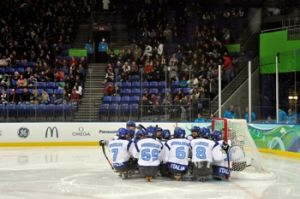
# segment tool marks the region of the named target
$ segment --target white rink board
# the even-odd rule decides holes
[[[80,123],[2,123],[0,129],[0,143],[8,143],[12,142],[16,143],[47,142],[89,142],[98,141],[102,139],[109,139],[113,138],[116,134],[117,130],[122,127],[126,127],[126,122],[110,123],[96,123],[82,122]],[[189,129],[194,125],[202,127],[210,125],[210,123],[158,123],[159,128],[160,127],[164,129],[169,129],[172,133],[175,127],[183,127],[188,135],[190,133]],[[137,125],[141,124],[145,127],[152,125],[156,125],[157,123],[137,123]]]

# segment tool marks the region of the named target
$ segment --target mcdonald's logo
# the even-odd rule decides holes
[[[47,138],[48,136],[48,134],[50,134],[49,137],[52,137],[54,136],[54,132],[56,134],[56,138],[60,137],[59,136],[57,127],[48,127],[46,130],[45,134],[45,138]]]

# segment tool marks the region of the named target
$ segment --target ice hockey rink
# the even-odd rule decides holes
[[[300,160],[297,160],[269,155],[262,155],[265,164],[277,177],[272,180],[241,180],[233,179],[228,182],[220,181],[197,182],[185,181],[178,182],[162,178],[157,178],[149,183],[140,178],[124,180],[120,179],[111,169],[107,163],[100,148],[94,147],[84,147],[86,148],[75,147],[55,148],[50,147],[48,148],[1,148],[0,151],[0,199],[33,199],[37,198],[42,199],[100,199],[113,198],[117,199],[124,198],[152,199],[157,198],[162,199],[203,198],[234,199],[246,198],[255,199],[300,198]]]

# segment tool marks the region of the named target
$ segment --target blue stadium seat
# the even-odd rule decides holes
[[[110,96],[104,96],[103,101],[104,104],[108,104],[112,102],[111,101],[112,97]]]
[[[157,81],[153,81],[149,83],[149,87],[152,88],[158,88],[158,82]]]
[[[131,95],[131,90],[129,89],[121,89],[120,94],[123,95]]]
[[[129,77],[129,81],[140,81],[140,76],[138,75],[130,75]]]
[[[66,112],[65,114],[66,109],[65,111],[66,108],[65,104],[58,104],[56,105],[55,106],[54,116],[56,117],[60,117],[65,116]]]
[[[115,82],[115,84],[114,85],[120,88],[122,88],[122,82]]]
[[[131,88],[131,82],[122,82],[122,86],[120,87],[125,88]]]
[[[57,86],[55,82],[47,82],[46,85],[47,88],[50,89],[57,89]]]
[[[16,89],[16,94],[22,94],[23,93],[23,89],[19,88]]]
[[[182,88],[174,88],[172,91],[173,94],[177,94],[181,89]]]
[[[23,104],[20,104],[20,103],[16,105],[15,108],[16,111],[15,116],[20,117],[24,117],[25,115],[24,116],[25,112],[25,106],[27,105]]]
[[[139,104],[130,104],[130,115],[138,116],[139,112]]]
[[[161,92],[161,93],[165,95],[165,94],[170,93],[171,93],[171,89],[169,88],[165,88],[167,89],[163,88]]]
[[[179,88],[180,86],[180,82],[178,81],[174,81],[171,83],[173,89],[174,88]]]
[[[64,104],[65,108],[64,107],[65,113],[65,117],[69,117],[73,115],[74,111],[76,110],[76,106],[75,106],[71,104]]]
[[[140,88],[141,87],[141,83],[139,82],[132,82],[131,87],[132,88]]]
[[[6,116],[6,105],[4,104],[0,104],[0,117],[2,117]]]
[[[46,104],[46,114],[47,112],[46,117],[55,117],[56,105],[52,104],[48,104],[47,106]]]
[[[41,89],[45,89],[47,86],[46,82],[37,82],[37,87]]]
[[[46,89],[46,92],[50,95],[52,95],[54,93],[53,89]]]
[[[167,86],[167,82],[165,81],[161,81],[159,82],[158,83],[158,87],[163,89],[164,88],[168,87]]]
[[[122,104],[126,104],[130,102],[130,96],[125,95],[127,96],[122,96],[121,99],[120,103]]]
[[[36,106],[36,112],[38,117],[42,117],[46,116],[47,112],[47,105],[43,104],[40,104]]]
[[[23,74],[25,70],[23,67],[19,67],[14,70],[18,72],[21,74]]]
[[[64,90],[62,89],[55,89],[54,92],[56,95],[63,95],[64,94]]]
[[[100,118],[103,116],[108,116],[109,110],[108,112],[109,108],[109,104],[101,104],[99,110],[99,114]]]
[[[121,78],[122,79],[120,75],[117,75],[115,81],[119,82],[120,80],[121,82]]]
[[[183,88],[183,92],[186,96],[187,95],[191,94],[191,88]]]
[[[117,104],[120,103],[121,99],[121,96],[112,96],[111,98],[111,102],[112,104],[115,103]]]
[[[129,109],[130,111],[129,106],[130,105],[123,103],[125,104],[121,104],[119,108],[120,108],[120,115],[123,116],[128,116],[130,112]]]
[[[156,88],[151,88],[149,91],[150,94],[155,94],[156,96],[159,92],[160,91]]]
[[[149,88],[149,82],[145,82],[147,81],[143,82],[142,83],[142,88]]]
[[[4,74],[5,72],[5,68],[4,67],[0,67],[0,74]]]
[[[16,105],[14,104],[8,104],[6,105],[7,117],[13,117],[17,116],[16,107]]]
[[[41,95],[43,93],[44,89],[38,89],[38,94]]]
[[[12,75],[15,71],[16,70],[12,67],[10,66],[5,69],[5,73]]]
[[[134,95],[141,95],[141,89],[135,88],[136,89],[132,89],[131,94]]]
[[[36,105],[34,104],[31,104],[27,105],[25,112],[26,112],[26,116],[28,117],[32,117],[36,115]]]
[[[131,96],[130,99],[130,103],[133,104],[138,104],[140,101],[140,96]]]
[[[117,104],[110,104],[109,107],[109,115],[112,116],[117,116],[119,113],[119,105]]]

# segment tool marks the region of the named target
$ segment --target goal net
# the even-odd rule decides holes
[[[263,161],[253,140],[248,130],[246,120],[242,119],[234,119],[214,118],[212,121],[212,130],[220,130],[223,134],[223,140],[228,142],[231,146],[229,152],[231,172],[231,178],[259,179],[272,179],[275,177],[273,173],[269,172],[264,166]]]

